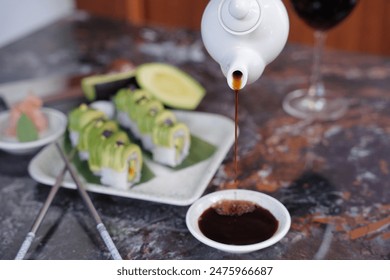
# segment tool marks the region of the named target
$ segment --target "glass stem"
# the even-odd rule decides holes
[[[322,79],[321,66],[322,59],[324,46],[326,38],[326,32],[316,30],[314,34],[315,40],[315,44],[313,56],[313,62],[311,75],[310,80],[310,86],[308,92],[309,97],[316,98],[322,98],[325,94],[325,90]]]

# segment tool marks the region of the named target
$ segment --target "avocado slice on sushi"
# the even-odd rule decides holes
[[[132,92],[129,88],[122,88],[124,89],[120,89],[112,99],[114,103],[117,110],[119,111],[126,112],[128,108],[127,108],[131,98]]]
[[[155,122],[155,125],[160,126],[171,126],[177,122],[177,120],[176,116],[172,111],[168,110],[163,110],[157,114]]]
[[[98,152],[101,154],[101,164],[105,166],[107,166],[111,159],[112,155],[112,154],[109,149],[109,147],[119,146],[130,143],[130,141],[126,132],[122,131],[117,131],[109,138],[105,142],[101,142],[101,145]]]
[[[139,130],[142,134],[150,134],[152,131],[155,124],[156,117],[164,108],[161,102],[155,99],[154,100],[150,100],[146,103],[141,106],[139,106],[137,123]]]
[[[132,120],[136,121],[139,116],[140,107],[149,102],[152,98],[151,94],[147,91],[143,90],[135,90],[131,96],[130,97],[128,107],[128,111],[129,115]]]
[[[90,140],[89,141],[91,131],[95,130],[102,126],[105,121],[103,120],[99,120],[99,119],[91,122],[83,128],[82,133],[80,133],[79,140],[77,146],[77,150],[78,148],[79,152],[84,152],[88,151]]]
[[[193,110],[197,107],[205,94],[205,89],[194,79],[183,71],[172,65],[161,63],[147,63],[139,66],[136,70],[135,76],[138,84],[141,88],[149,91],[155,98],[159,100],[165,105],[173,108]]]
[[[100,171],[102,167],[107,165],[110,160],[112,155],[109,148],[106,147],[111,147],[130,143],[127,133],[119,130],[115,132],[109,137],[103,141],[96,143],[91,151],[92,155],[89,163],[91,170],[94,168],[94,171]]]
[[[103,123],[98,123],[95,127],[90,130],[87,137],[88,145],[87,150],[89,151],[88,162],[89,167],[93,173],[98,174],[101,168],[101,152],[100,148],[101,144],[111,137],[119,129],[118,124],[114,121],[107,121]],[[79,149],[80,153],[82,151]]]
[[[103,112],[89,108],[86,104],[82,104],[77,108],[71,111],[68,116],[68,127],[70,140],[73,147],[77,146],[79,142],[80,135],[82,131],[87,125],[96,120],[102,120],[106,119],[106,115]]]
[[[142,153],[140,147],[132,143],[123,144],[117,143],[115,144],[108,145],[104,148],[105,152],[111,155],[103,162],[101,178],[101,183],[106,185],[121,189],[128,189],[132,185],[140,181],[141,176],[142,162]]]
[[[179,122],[168,126],[160,126],[156,127],[153,131],[153,141],[155,145],[155,149],[153,151],[153,160],[159,163],[173,167],[179,165],[187,156],[189,152],[190,144],[190,132],[188,128],[185,124]]]
[[[69,122],[68,124],[69,130],[73,131],[72,130],[80,132],[84,127],[92,121],[98,119],[102,119],[106,118],[105,114],[103,112],[89,108],[86,104],[82,104],[77,108],[73,110],[69,113]]]

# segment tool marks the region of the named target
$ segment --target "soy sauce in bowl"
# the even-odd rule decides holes
[[[253,244],[264,241],[272,237],[277,230],[279,222],[270,212],[257,204],[249,201],[235,200],[222,200],[213,205],[203,212],[198,221],[201,232],[207,237],[214,241],[226,244],[239,245],[244,245]]]

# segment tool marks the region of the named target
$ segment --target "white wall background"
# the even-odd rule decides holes
[[[74,0],[0,0],[0,47],[4,46],[18,39],[47,25],[70,13],[74,10]]]

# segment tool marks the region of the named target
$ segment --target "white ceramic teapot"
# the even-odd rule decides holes
[[[242,77],[241,84],[241,88],[257,80],[263,72],[266,65],[273,61],[280,53],[284,47],[287,40],[289,29],[289,22],[286,10],[281,0],[211,0],[205,10],[202,18],[201,31],[204,44],[207,50],[213,59],[220,64],[223,73],[227,79],[228,85],[233,89],[233,73],[241,72]]]

